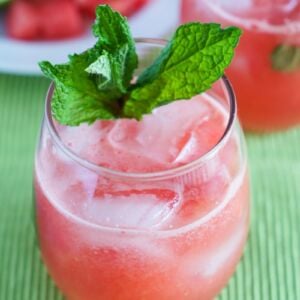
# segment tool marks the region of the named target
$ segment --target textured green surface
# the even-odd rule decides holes
[[[253,194],[251,231],[246,251],[235,275],[219,299],[248,300],[300,299],[300,135],[300,128],[283,133],[264,136],[247,136],[251,168]],[[32,190],[31,181],[33,154],[43,109],[43,102],[48,83],[46,79],[0,75],[0,300],[57,300],[62,298],[49,278],[41,262],[36,242],[32,212]]]

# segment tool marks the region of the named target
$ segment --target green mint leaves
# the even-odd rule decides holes
[[[122,93],[126,93],[133,75],[133,73],[138,64],[138,59],[135,48],[135,42],[131,35],[130,29],[126,18],[115,12],[108,6],[99,6],[96,10],[96,18],[95,23],[93,26],[93,30],[94,36],[98,38],[97,46],[103,50],[104,59],[109,63],[112,76],[110,82]],[[102,73],[101,68],[98,68],[99,72]]]
[[[217,24],[211,24],[189,23],[178,28],[174,36],[160,55],[152,65],[142,73],[137,82],[136,87],[131,91],[129,99],[125,102],[124,111],[126,116],[137,118],[141,118],[143,114],[149,113],[156,107],[178,99],[187,99],[210,88],[212,84],[222,76],[226,67],[230,64],[234,54],[234,49],[238,42],[241,33],[240,30],[234,27],[230,27],[224,30]]]
[[[96,11],[96,21],[93,27],[93,31],[98,40],[94,47],[82,53],[69,56],[69,63],[58,65],[53,65],[49,62],[42,62],[39,64],[44,74],[55,82],[55,90],[51,104],[54,118],[62,124],[73,126],[84,122],[91,123],[98,119],[114,119],[120,117],[122,113],[119,102],[122,96],[126,94],[134,71],[137,66],[138,60],[133,39],[126,19],[118,13],[113,11],[109,6],[99,6]]]
[[[52,101],[52,113],[56,120],[63,124],[73,126],[83,122],[92,123],[98,119],[132,118],[141,119],[143,115],[151,112],[154,108],[179,99],[187,99],[210,88],[212,84],[222,76],[226,67],[230,64],[241,33],[240,29],[233,27],[223,29],[217,24],[188,23],[179,27],[174,36],[151,66],[144,70],[137,80],[135,84],[131,84],[134,71],[137,67],[138,60],[133,39],[126,19],[106,5],[97,7],[96,14],[96,19],[93,29],[94,36],[98,39],[94,47],[82,53],[69,56],[69,62],[65,64],[53,65],[49,62],[41,62],[40,66],[44,74],[55,82],[55,89]]]
[[[69,56],[69,64],[52,66],[49,62],[44,62],[40,63],[40,67],[46,76],[54,80],[55,84],[55,89],[51,103],[52,107],[52,111],[54,118],[62,124],[69,125],[78,125],[84,122],[92,123],[98,119],[110,119],[115,118],[118,114],[118,109],[108,96],[108,94],[97,89],[95,82],[91,80],[90,76],[85,70],[96,58],[88,51],[82,54]]]
[[[299,46],[281,44],[274,48],[274,49],[271,55],[272,68],[275,70],[283,72],[291,72],[296,71],[300,69],[300,50]]]

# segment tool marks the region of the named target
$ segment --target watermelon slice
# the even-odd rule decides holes
[[[94,18],[95,16],[95,11],[96,7],[100,4],[106,4],[110,5],[113,9],[118,11],[123,15],[127,16],[127,17],[131,15],[141,8],[144,5],[149,1],[147,0],[74,0],[80,8],[84,14],[88,15],[89,17]]]
[[[8,9],[6,21],[8,35],[13,38],[27,40],[47,40],[60,39],[79,35],[84,29],[84,22],[80,14],[78,7],[72,2],[68,0],[36,1],[17,0],[12,3]]]

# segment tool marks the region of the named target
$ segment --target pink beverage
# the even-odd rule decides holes
[[[140,121],[123,119],[115,121],[98,121],[89,126],[85,124],[75,127],[60,126],[51,118],[50,105],[53,88],[49,91],[45,117],[35,163],[35,184],[37,220],[42,257],[53,279],[68,299],[75,300],[122,299],[126,300],[155,299],[211,299],[219,293],[232,275],[241,256],[247,235],[249,222],[249,198],[247,168],[243,137],[236,118],[234,96],[228,81],[224,78],[217,82],[215,88],[222,89],[222,97],[216,97],[213,89],[190,100],[177,101],[156,109]],[[140,41],[137,45],[141,68],[148,64],[149,54],[163,46],[161,41]]]
[[[220,23],[224,26],[235,25],[243,29],[243,34],[234,59],[227,73],[234,86],[238,101],[239,115],[243,126],[247,129],[259,131],[269,131],[283,129],[300,123],[300,100],[299,93],[300,67],[293,68],[297,54],[290,52],[294,49],[286,50],[291,46],[300,46],[300,0],[241,0],[237,1],[231,0],[182,0],[182,22],[199,20],[205,22],[215,22]],[[272,62],[272,58],[280,46],[288,47],[277,53],[277,61],[285,67],[280,69],[276,68]],[[285,54],[289,56],[284,58]]]

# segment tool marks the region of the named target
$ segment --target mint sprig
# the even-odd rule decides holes
[[[234,27],[230,27],[224,30],[217,24],[213,24],[189,23],[178,28],[173,38],[152,65],[142,73],[124,106],[124,114],[129,117],[139,118],[144,114],[151,112],[156,107],[180,99],[188,99],[197,94],[209,89],[213,83],[223,75],[225,69],[230,63],[234,54],[234,49],[238,42],[241,33],[240,30]]]
[[[143,115],[151,112],[154,108],[179,99],[187,99],[210,88],[212,84],[222,76],[226,67],[230,64],[241,33],[240,29],[233,27],[223,29],[217,24],[188,23],[179,27],[170,41],[151,66],[146,69],[138,78],[136,84],[131,84],[138,60],[133,39],[126,19],[106,5],[100,5],[96,11],[96,20],[92,30],[97,40],[95,46],[82,53],[69,56],[69,62],[65,64],[53,65],[49,62],[41,62],[40,66],[44,74],[55,82],[55,90],[52,101],[52,112],[54,116],[61,124],[70,125],[77,125],[83,122],[92,123],[98,119],[132,118],[141,119]]]
[[[115,118],[118,114],[118,108],[105,92],[100,91],[85,70],[89,65],[89,63],[94,61],[92,51],[88,51],[82,54],[69,56],[69,64],[52,66],[50,62],[44,62],[40,63],[40,66],[46,76],[54,80],[55,84],[55,89],[51,103],[53,116],[62,124],[71,125],[78,125],[83,122],[91,123],[100,118],[107,119]]]
[[[138,57],[135,48],[135,43],[130,31],[129,25],[125,17],[121,16],[118,12],[114,12],[109,6],[105,5],[103,6],[98,6],[96,10],[96,19],[93,28],[94,37],[98,38],[96,45],[104,51],[105,58],[109,63],[112,76],[110,79],[111,84],[122,93],[126,93],[133,75],[133,73],[138,64]],[[101,74],[101,65],[98,69]]]
[[[272,68],[277,71],[286,72],[290,72],[299,71],[300,67],[300,50],[299,46],[294,45],[282,44],[278,44],[273,50],[271,56]]]
[[[126,93],[138,61],[134,41],[130,33],[130,29],[126,19],[118,13],[114,11],[107,5],[103,5],[98,7],[96,11],[96,19],[93,29],[93,33],[98,39],[94,47],[80,54],[69,55],[69,62],[65,64],[53,65],[49,62],[45,61],[39,64],[44,74],[55,82],[55,89],[51,103],[52,111],[54,118],[62,124],[73,126],[78,125],[83,122],[92,123],[98,119],[115,119],[122,115],[120,100]]]

